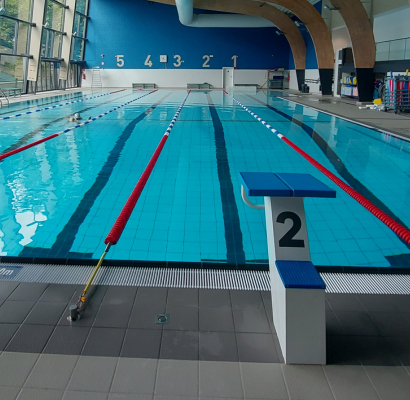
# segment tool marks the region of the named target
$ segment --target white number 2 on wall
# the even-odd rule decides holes
[[[210,57],[209,55],[205,55],[201,58],[205,60],[205,61],[202,66],[204,68],[208,68],[211,66],[207,64],[209,63],[208,62],[210,61]]]
[[[123,60],[124,55],[116,55],[117,65],[119,67],[123,67],[124,65],[124,58]]]

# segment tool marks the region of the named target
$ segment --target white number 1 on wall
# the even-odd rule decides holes
[[[233,59],[233,67],[236,68],[237,66],[237,57],[239,56],[235,55],[230,58]]]

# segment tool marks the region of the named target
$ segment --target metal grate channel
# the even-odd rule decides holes
[[[270,291],[269,271],[261,271],[201,269],[188,269],[117,267],[102,267],[95,278],[94,284],[105,285],[155,287],[193,288],[214,289],[249,290]],[[326,284],[326,293],[367,294],[410,294],[410,275],[398,274],[370,274],[330,273],[326,272],[320,274]],[[34,282],[38,283],[69,284],[85,285],[95,266],[65,265],[26,264],[18,264],[24,267],[15,277],[0,276],[0,281]],[[0,263],[0,268],[14,266],[17,264]]]

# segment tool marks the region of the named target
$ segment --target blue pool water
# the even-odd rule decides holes
[[[247,208],[240,196],[239,172],[246,171],[309,173],[337,191],[337,199],[306,199],[305,203],[312,260],[316,266],[410,266],[410,249],[392,231],[222,92],[191,92],[118,244],[112,247],[106,258],[128,260],[240,263],[266,263],[268,259],[264,211]],[[186,94],[182,91],[159,90],[82,127],[10,157],[0,163],[0,255],[55,258],[98,259],[105,248],[104,240]],[[410,143],[279,98],[272,92],[259,92],[255,95],[235,94],[237,99],[273,126],[328,169],[406,226],[410,227]],[[0,152],[4,153],[72,126],[67,119],[76,112],[94,117],[149,92],[127,90],[122,92],[0,122]],[[6,113],[5,107],[0,112],[3,116],[61,102],[110,92],[88,92],[15,104]]]

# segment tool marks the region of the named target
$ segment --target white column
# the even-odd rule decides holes
[[[30,48],[29,53],[34,57],[28,60],[28,73],[27,80],[32,81],[37,81],[39,62],[40,64],[41,48],[41,41],[43,28],[43,24],[45,9],[45,0],[37,0],[33,2],[32,21],[36,26],[31,28],[30,43]]]

